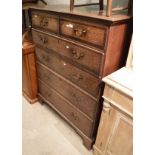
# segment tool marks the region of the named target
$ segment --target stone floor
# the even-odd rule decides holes
[[[38,102],[34,104],[29,104],[25,98],[24,97],[22,103],[23,101],[22,111],[23,115],[22,120],[23,121],[22,128],[23,128],[22,135],[23,137],[22,142],[23,148],[23,154],[21,155],[93,155],[92,151],[89,151],[83,146],[81,137],[63,120],[60,116],[47,105],[42,105]]]

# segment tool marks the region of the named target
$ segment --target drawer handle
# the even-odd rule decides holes
[[[74,58],[78,60],[79,59],[83,57],[84,57],[84,53],[81,53],[76,51],[68,46],[66,46],[66,49],[70,49],[69,50],[71,53],[73,57]]]
[[[71,112],[70,115],[74,120],[75,121],[79,121],[78,115],[77,117],[74,113],[75,112]]]
[[[72,79],[77,81],[82,80],[83,80],[83,76],[80,74],[74,74],[73,76],[72,74]]]
[[[70,94],[74,97],[77,102],[81,102],[80,96],[79,98],[75,93]]]
[[[77,52],[73,50],[72,52],[73,56],[75,59],[79,59],[83,57],[84,57],[84,53]]]
[[[44,16],[40,22],[40,26],[42,27],[44,27],[48,26],[48,19],[45,17]]]
[[[74,33],[77,37],[81,37],[85,35],[86,35],[87,31],[87,29],[86,28],[82,28],[74,25],[72,24],[66,24],[66,27],[72,29]]]
[[[46,44],[48,41],[47,37],[43,36],[45,37],[42,36],[39,36],[40,38],[41,43]]]
[[[73,28],[73,29],[75,36],[80,37],[84,36],[85,34],[86,36],[87,31],[88,30],[83,28],[77,27]]]
[[[44,55],[42,55],[42,59],[43,59],[48,62],[49,61],[49,57],[48,57]]]

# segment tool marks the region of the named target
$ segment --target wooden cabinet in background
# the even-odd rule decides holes
[[[35,59],[34,50],[35,52],[35,47],[32,43],[26,42],[23,43],[22,52],[22,90],[23,94],[27,100],[31,103],[33,103],[37,101],[37,83],[36,72]]]
[[[132,71],[126,68],[123,68],[103,79],[105,83],[105,87],[103,97],[104,98],[103,109],[101,116],[100,123],[98,130],[97,138],[94,147],[94,155],[132,155],[133,147],[133,122],[132,107],[133,109],[132,100],[132,82],[131,84],[132,78]]]

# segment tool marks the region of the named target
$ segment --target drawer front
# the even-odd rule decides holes
[[[103,55],[99,53],[89,49],[85,48],[83,48],[72,43],[66,41],[60,40],[59,40],[56,38],[43,33],[42,33],[32,30],[33,40],[36,43],[34,44],[40,45],[49,49],[53,50],[58,53],[69,58],[73,61],[82,65],[87,69],[91,71],[96,74],[99,74],[100,65],[102,56]]]
[[[81,64],[89,70],[97,74],[99,74],[99,71],[101,62],[102,54],[96,52],[92,50],[90,50],[86,48],[81,47],[66,41],[60,40],[59,41],[59,46],[60,44],[59,48],[61,48],[57,51],[61,54],[68,57],[69,58],[78,63]]]
[[[77,108],[72,107],[66,100],[52,89],[50,89],[40,81],[39,82],[39,93],[47,100],[57,109],[62,113],[76,126],[86,135],[90,137],[92,129],[92,126],[93,122],[91,121],[81,113],[80,112],[75,109]]]
[[[32,30],[32,34],[34,43],[37,45],[41,45],[43,47],[56,51],[58,50],[58,39],[53,37],[50,37],[50,36],[43,33],[41,33],[37,31]]]
[[[94,45],[100,48],[103,48],[105,44],[106,36],[106,28],[102,28],[88,25],[81,24],[67,20],[61,20],[60,23],[60,32],[61,34],[66,36],[71,37],[78,40],[84,41],[84,42],[92,44],[94,47]]]
[[[72,82],[85,90],[91,94],[96,97],[98,97],[99,87],[99,79],[86,72],[85,72],[70,64],[65,61],[57,54],[51,51],[45,51],[41,49],[37,48],[36,49],[36,57],[38,61],[39,61],[53,70],[66,78]]]
[[[35,11],[33,12],[32,10],[32,27],[39,27],[37,28],[43,29],[56,33],[58,33],[59,29],[59,23],[58,16],[54,15],[52,15],[48,14]]]
[[[84,94],[76,88],[67,82],[62,79],[61,77],[57,76],[55,72],[52,71],[40,64],[37,64],[37,67],[38,77],[41,81],[45,82],[48,86],[53,88],[54,89],[68,100],[74,105],[90,117],[93,118],[94,118],[96,110],[97,102],[88,96]]]

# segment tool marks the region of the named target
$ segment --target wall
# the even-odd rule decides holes
[[[69,5],[70,4],[70,0],[44,0],[49,4],[65,4]],[[120,5],[124,4],[127,4],[128,0],[122,0],[124,1],[120,0],[113,0],[113,5],[115,5],[122,4]],[[76,4],[84,3],[93,2],[98,2],[98,0],[75,0]],[[107,0],[104,0],[104,4],[108,3],[107,2]]]
[[[44,0],[49,4],[68,4],[69,5],[70,4],[70,0]],[[76,4],[77,3],[80,3],[78,4],[83,3],[91,2],[95,2],[98,0],[77,0]]]

